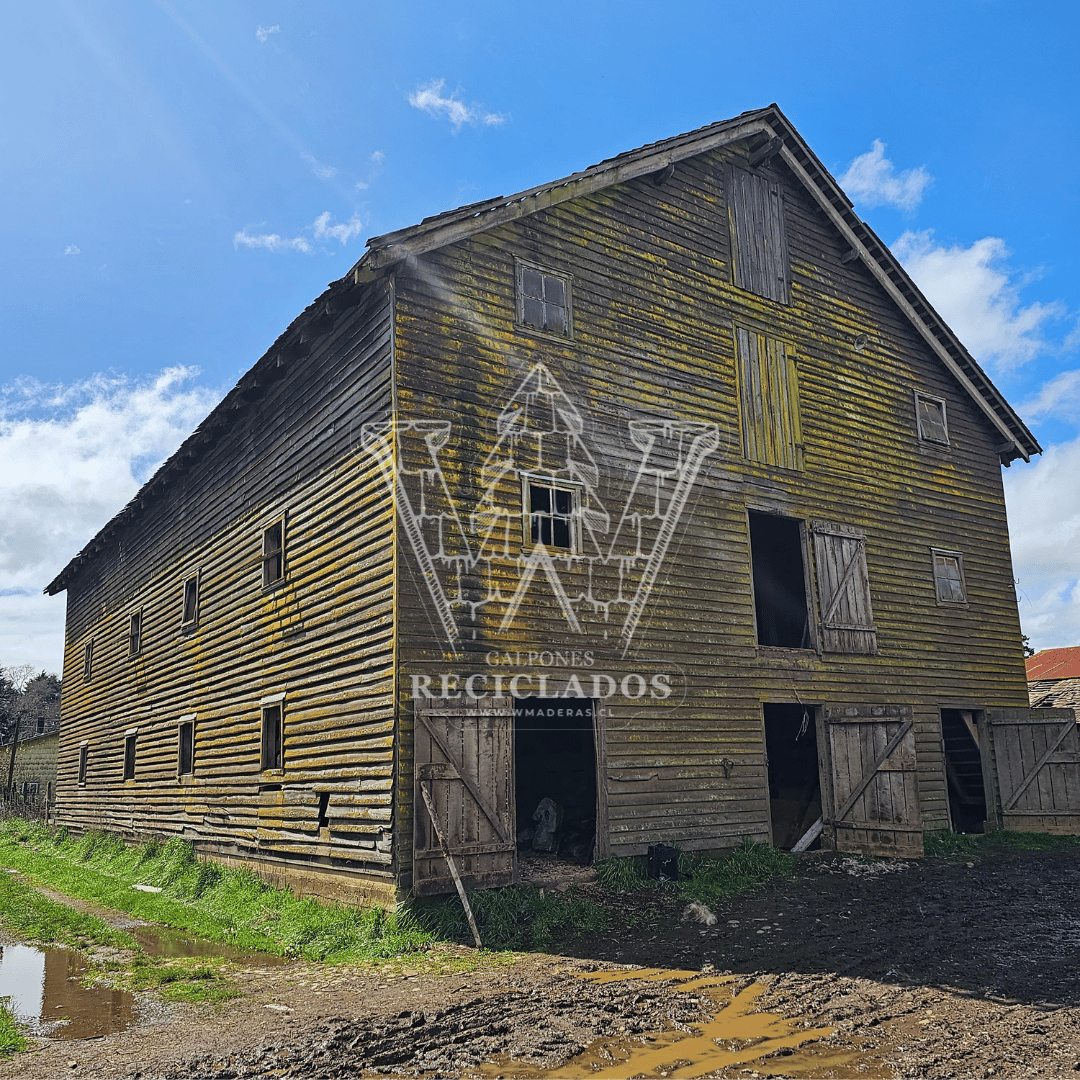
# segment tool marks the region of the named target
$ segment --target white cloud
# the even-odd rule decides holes
[[[235,233],[233,238],[234,248],[246,247],[256,249],[260,248],[275,252],[281,252],[293,250],[310,253],[312,249],[310,242],[305,237],[283,238],[277,233],[250,235],[246,229]]]
[[[342,246],[361,234],[362,224],[358,217],[354,214],[349,222],[336,225],[330,225],[331,213],[327,211],[317,217],[313,226],[316,239],[336,239]]]
[[[925,190],[932,182],[932,176],[922,167],[906,170],[898,174],[892,161],[885,157],[886,144],[876,138],[870,151],[854,159],[846,171],[839,179],[839,184],[854,201],[870,206],[886,205],[907,211],[913,210],[921,200]]]
[[[442,94],[446,79],[437,79],[421,85],[407,96],[410,104],[436,118],[444,116],[449,120],[455,132],[465,123],[481,123],[488,126],[499,125],[505,122],[506,117],[500,113],[481,112],[475,107],[468,106],[457,97],[455,91],[448,96]]]
[[[42,597],[41,590],[129,498],[211,409],[221,394],[193,383],[197,369],[172,368],[144,381],[101,375],[72,385],[44,385],[28,379],[0,390],[0,663],[25,663],[59,672],[62,657],[64,605],[61,599]]]
[[[1044,384],[1036,395],[1021,404],[1017,410],[1021,415],[1034,420],[1051,417],[1074,423],[1080,422],[1080,370],[1074,369],[1060,373]]]
[[[383,165],[386,156],[384,150],[376,150],[371,153],[370,159],[374,165]]]
[[[280,25],[267,26],[259,25],[256,30],[256,36],[260,43],[265,43],[271,35],[280,32]]]
[[[309,166],[312,170],[313,175],[320,179],[329,179],[333,177],[337,174],[337,169],[331,166],[325,165],[320,162],[309,153],[303,152],[301,157]]]
[[[1080,486],[1076,479],[1080,472],[1080,437],[1069,442],[1049,446],[1040,458],[1026,465],[1018,463],[1004,473],[1014,568],[1023,629],[1036,649],[1080,645]]]
[[[70,244],[65,247],[63,254],[66,255],[77,255],[81,253],[81,251],[75,244]]]
[[[1065,317],[1066,309],[1060,302],[1021,304],[1020,285],[1008,268],[1001,265],[1009,253],[1003,240],[987,236],[966,247],[936,245],[932,231],[905,232],[891,247],[926,296],[979,362],[1000,373],[1018,367],[1050,347],[1042,334],[1047,323]]]

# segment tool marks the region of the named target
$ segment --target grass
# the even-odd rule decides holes
[[[927,833],[924,837],[924,853],[926,857],[933,858],[964,856],[986,856],[1010,852],[1027,851],[1060,851],[1074,849],[1080,846],[1080,836],[995,830],[984,834],[962,834],[946,831]]]
[[[10,1006],[10,998],[0,998],[0,1060],[27,1049],[28,1042]]]

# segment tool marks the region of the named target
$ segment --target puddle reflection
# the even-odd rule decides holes
[[[269,967],[287,964],[289,960],[285,957],[267,953],[248,952],[227,944],[212,942],[172,928],[162,926],[146,925],[132,928],[129,932],[135,937],[139,945],[148,955],[165,958],[186,957],[220,957],[240,965]]]
[[[0,946],[0,997],[10,997],[12,1009],[20,1019],[49,1037],[59,1039],[80,1039],[105,1035],[125,1030],[134,1020],[134,997],[130,992],[102,987],[83,987],[80,981],[87,970],[86,960],[79,953],[65,949],[39,949],[24,945]]]

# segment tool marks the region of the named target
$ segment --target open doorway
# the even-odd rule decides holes
[[[765,703],[764,718],[772,837],[774,846],[790,851],[798,845],[800,850],[813,850],[820,847],[820,829],[811,842],[800,844],[822,816],[822,801],[815,716],[816,707],[797,704],[775,704]]]
[[[981,757],[975,713],[971,710],[941,709],[944,757],[951,817],[954,831],[960,833],[983,833],[987,812]]]
[[[763,646],[798,649],[813,648],[808,612],[801,523],[796,519],[750,511],[749,516],[754,601],[758,643]]]
[[[595,704],[591,699],[535,698],[516,699],[514,703],[514,715],[517,830],[519,857],[530,851],[549,862],[552,856],[582,864],[592,863],[595,844],[597,804],[597,767],[594,728]]]

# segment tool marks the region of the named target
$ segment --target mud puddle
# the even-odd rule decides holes
[[[672,991],[707,998],[717,1009],[710,1019],[673,1030],[647,1032],[620,1039],[602,1038],[555,1070],[532,1067],[506,1057],[482,1067],[482,1076],[528,1080],[591,1078],[696,1078],[734,1066],[754,1065],[754,1075],[796,1077],[866,1077],[890,1075],[885,1071],[868,1071],[866,1058],[855,1050],[837,1051],[814,1045],[837,1030],[831,1027],[809,1027],[775,1014],[753,1011],[758,998],[768,987],[755,982],[732,994],[733,976],[664,969],[593,972],[579,977],[593,983],[635,982],[673,982]],[[775,1061],[762,1060],[776,1054]]]
[[[163,958],[209,957],[222,958],[236,964],[251,967],[274,967],[290,963],[289,958],[269,953],[249,952],[226,944],[208,941],[184,931],[158,925],[148,924],[130,927],[127,931],[134,936],[140,946],[148,955]]]
[[[85,1039],[108,1035],[128,1029],[134,1019],[134,996],[127,991],[102,987],[86,987],[81,984],[88,969],[86,959],[75,951],[59,948],[40,949],[26,945],[17,944],[0,946],[0,997],[9,997],[12,1009],[21,1020],[45,1036],[55,1039]]]

